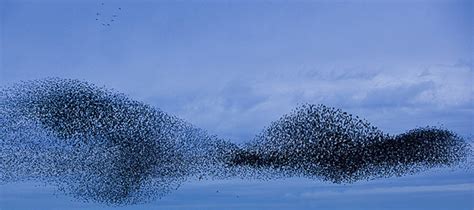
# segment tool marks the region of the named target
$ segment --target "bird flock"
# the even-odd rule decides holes
[[[59,190],[78,199],[114,205],[126,205],[145,202],[164,196],[177,188],[185,181],[191,179],[219,179],[236,177],[258,179],[269,179],[291,177],[303,177],[338,183],[350,183],[363,180],[409,174],[437,167],[451,167],[465,162],[472,151],[465,140],[449,130],[431,127],[418,128],[399,135],[387,135],[364,120],[338,109],[320,105],[305,104],[272,123],[253,139],[243,145],[238,145],[213,135],[165,112],[104,87],[99,87],[87,82],[71,79],[49,78],[22,82],[0,89],[0,184],[30,180],[39,181],[57,186]]]
[[[121,7],[117,7],[116,9],[112,11],[112,14],[107,14],[105,8],[105,3],[101,2],[103,3],[100,3],[100,7],[99,11],[96,12],[95,19],[100,25],[105,27],[109,27],[118,20],[119,16],[119,15],[122,11],[122,9]]]

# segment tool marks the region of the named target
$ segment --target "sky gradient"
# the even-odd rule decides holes
[[[270,123],[303,103],[320,103],[336,107],[360,116],[387,133],[396,134],[421,126],[440,126],[454,131],[465,138],[472,139],[474,112],[473,37],[474,6],[472,1],[292,1],[232,1],[52,0],[0,0],[0,85],[7,85],[23,80],[59,77],[80,79],[111,88],[179,117],[222,138],[239,143],[248,141]],[[273,209],[276,202],[281,209],[303,209],[319,207],[323,209],[358,209],[345,199],[350,198],[363,209],[473,209],[473,170],[457,172],[443,170],[406,177],[359,183],[355,185],[334,185],[313,180],[296,179],[267,182],[250,182],[239,180],[203,183],[187,182],[177,191],[147,207],[211,209],[233,208],[240,209]],[[104,206],[78,203],[66,197],[55,197],[48,187],[32,187],[33,184],[0,185],[0,209],[30,209],[44,203],[44,209],[63,209],[56,206],[84,207],[103,210]],[[110,26],[102,26],[101,21],[96,21],[97,13],[108,19],[117,14]],[[141,208],[134,206],[123,209]]]

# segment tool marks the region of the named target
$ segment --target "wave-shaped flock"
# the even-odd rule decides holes
[[[251,141],[244,145],[237,145],[209,134],[176,117],[165,113],[149,105],[133,100],[122,94],[78,80],[51,78],[20,83],[0,89],[0,184],[17,181],[34,180],[56,185],[63,192],[84,200],[116,205],[132,204],[160,197],[177,188],[183,181],[194,178],[217,179],[235,177],[265,179],[297,176],[324,180],[336,183],[346,183],[380,177],[399,176],[441,166],[450,167],[465,161],[470,151],[469,145],[459,136],[448,130],[430,127],[418,128],[396,136],[385,134],[364,120],[338,109],[320,105],[304,105],[274,122]]]

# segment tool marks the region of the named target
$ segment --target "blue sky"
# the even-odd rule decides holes
[[[221,137],[234,142],[246,142],[272,121],[303,103],[321,103],[340,108],[365,118],[384,131],[395,134],[420,126],[433,125],[451,129],[465,137],[472,137],[474,113],[473,70],[473,37],[474,6],[472,1],[394,1],[230,1],[54,0],[0,0],[0,85],[7,85],[22,80],[35,79],[54,76],[80,79],[113,88],[182,118]],[[318,207],[325,209],[355,209],[346,199],[357,199],[362,209],[379,209],[374,202],[388,209],[428,209],[450,209],[449,205],[458,205],[460,209],[473,209],[473,172],[465,171],[442,174],[432,173],[363,183],[355,186],[341,186],[310,180],[285,180],[256,183],[238,180],[217,182],[221,191],[256,194],[257,199],[242,196],[237,200],[214,192],[215,182],[201,184],[192,182],[186,183],[176,192],[147,206],[180,205],[193,205],[198,209],[209,209],[198,205],[216,205],[224,208],[241,204],[241,208],[260,205],[261,209],[269,208],[278,200],[282,209]],[[85,205],[91,209],[104,207],[75,203],[64,197],[53,197],[46,188],[37,188],[22,183],[21,187],[1,186],[0,209],[28,209],[28,203],[45,204],[44,209],[55,209],[53,204],[69,206]],[[104,17],[118,16],[111,26],[105,27],[95,20],[98,11]],[[195,198],[202,188],[203,197]],[[320,194],[329,195],[328,199],[321,199]],[[296,197],[278,198],[288,194]]]

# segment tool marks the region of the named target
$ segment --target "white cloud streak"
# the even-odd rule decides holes
[[[305,198],[315,198],[328,196],[349,195],[366,195],[389,194],[412,193],[440,193],[453,192],[474,191],[474,183],[463,183],[461,184],[437,185],[404,186],[382,187],[367,188],[359,189],[350,189],[339,191],[332,190],[322,191],[303,192],[300,195]]]

